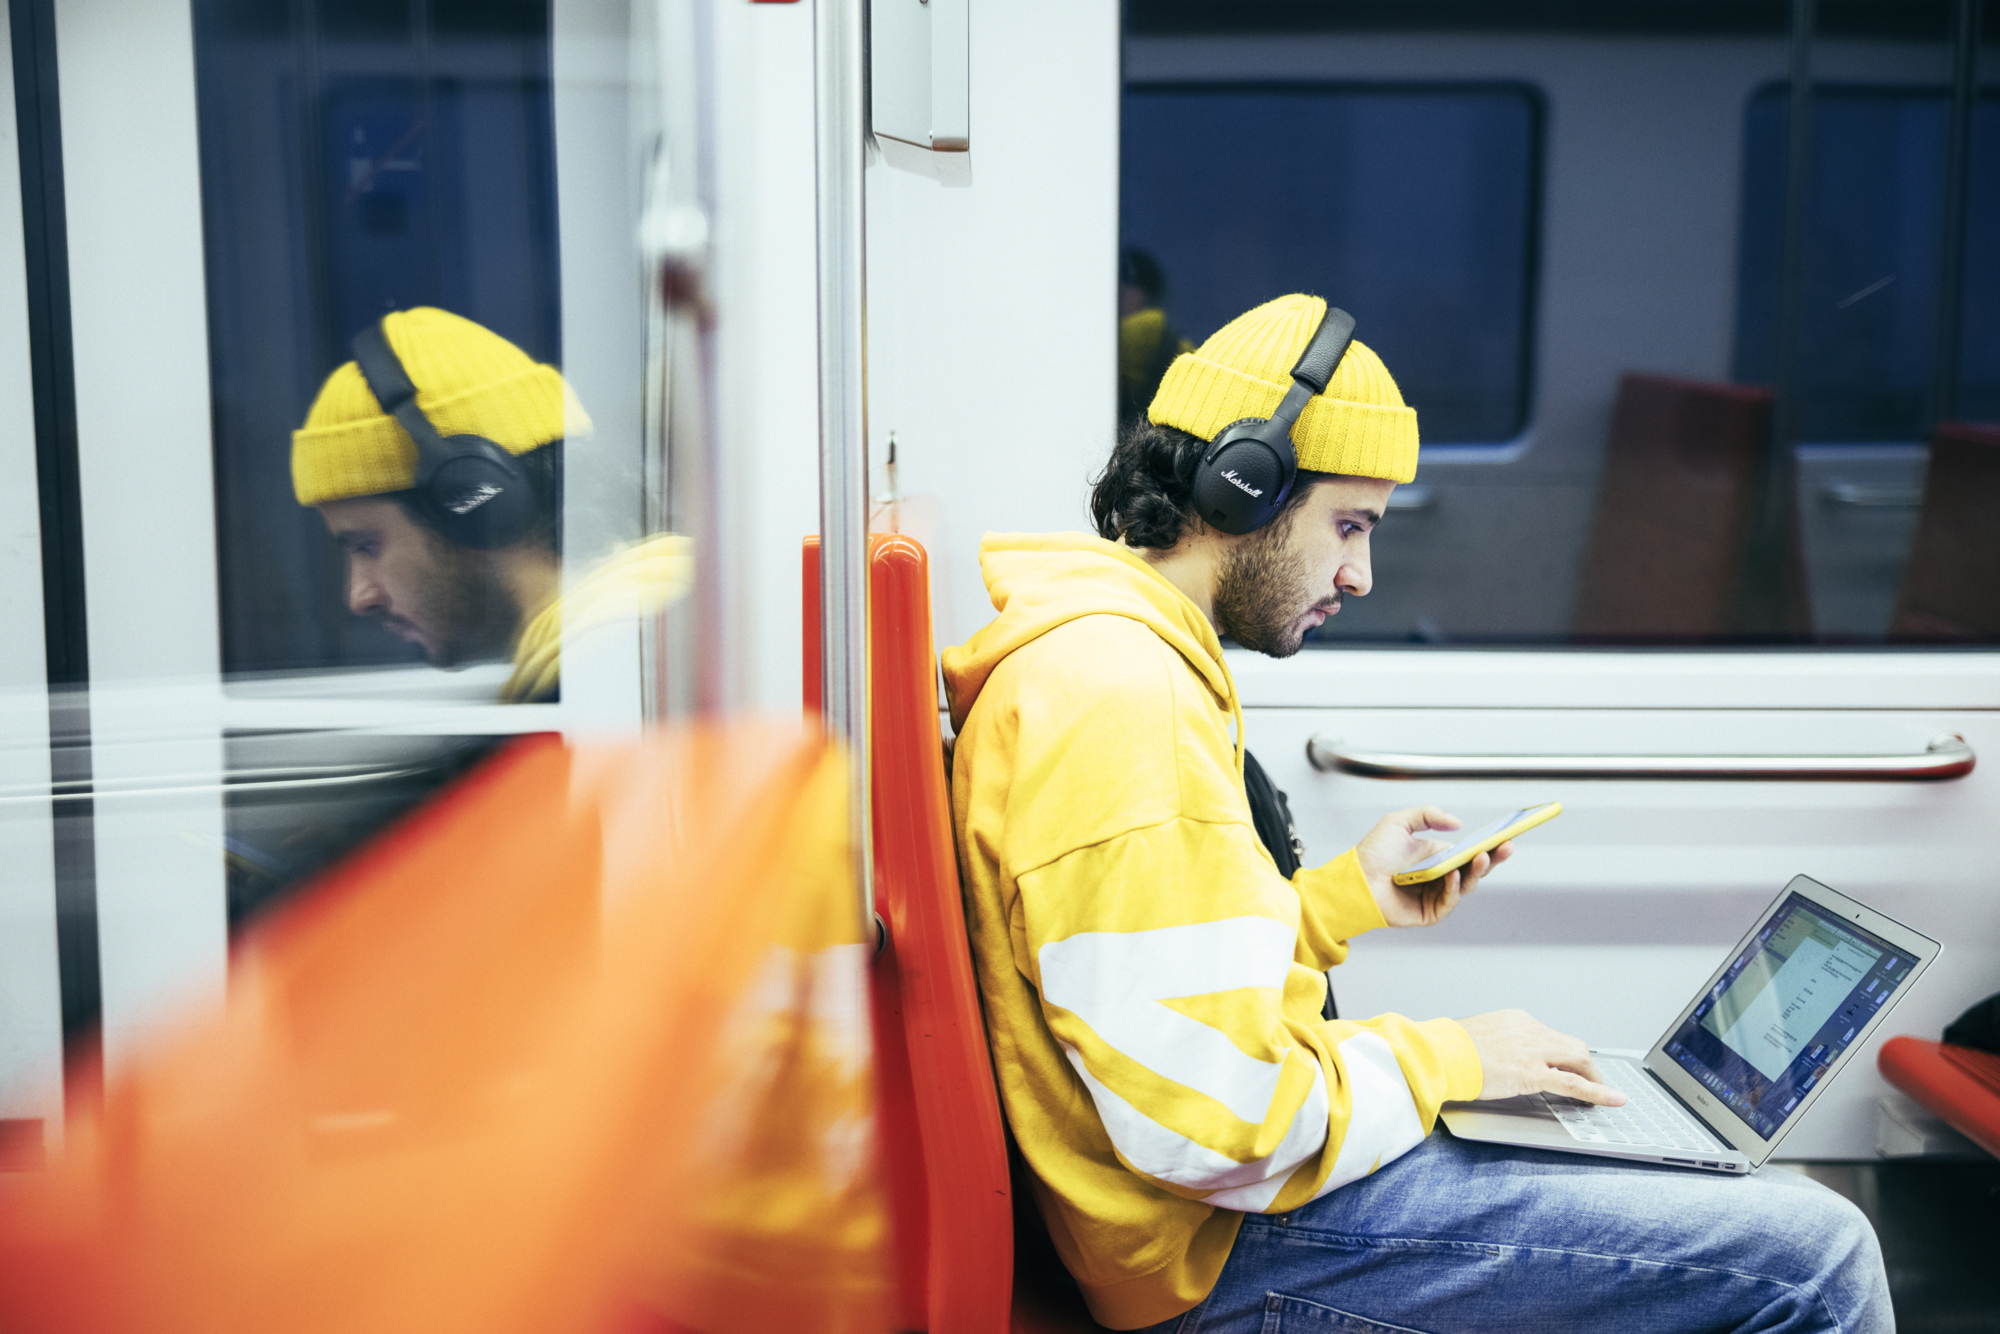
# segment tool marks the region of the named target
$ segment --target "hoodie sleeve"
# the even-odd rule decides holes
[[[1320,867],[1300,869],[1291,879],[1300,900],[1300,926],[1295,957],[1299,963],[1321,972],[1343,963],[1348,951],[1347,941],[1357,934],[1387,925],[1368,885],[1355,851],[1351,849]]]
[[[1248,823],[1213,823],[1181,816],[1079,849],[1018,878],[1014,923],[1017,964],[1039,992],[1044,1017],[1099,1113],[1121,1161],[1134,1172],[1178,1194],[1240,1212],[1282,1212],[1361,1177],[1418,1144],[1431,1129],[1441,1101],[1477,1095],[1481,1068],[1467,1034],[1450,1019],[1417,1023],[1392,1014],[1358,1022],[1317,1018],[1324,982],[1306,955],[1304,897],[1260,855]],[[1357,927],[1351,887],[1318,912],[1311,931],[1346,931]]]

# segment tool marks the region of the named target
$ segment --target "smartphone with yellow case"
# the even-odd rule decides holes
[[[1550,802],[1517,811],[1487,825],[1468,831],[1449,832],[1453,841],[1445,848],[1393,875],[1393,882],[1398,885],[1411,885],[1435,879],[1470,862],[1477,856],[1555,817],[1563,810],[1560,802]]]

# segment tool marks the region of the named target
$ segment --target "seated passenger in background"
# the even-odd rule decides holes
[[[374,354],[385,359],[365,375],[357,360],[342,364],[326,379],[292,444],[292,471],[298,503],[316,507],[346,556],[346,605],[420,647],[431,664],[445,668],[512,657],[515,668],[500,697],[510,703],[546,701],[558,696],[562,632],[659,608],[687,589],[690,566],[685,538],[664,534],[616,554],[563,593],[561,569],[564,438],[589,432],[589,421],[556,368],[538,364],[513,344],[472,321],[438,309],[421,307],[384,316]],[[478,436],[512,457],[512,473],[460,488],[419,487],[419,449],[410,429],[437,434],[449,454],[455,437]],[[375,391],[391,397],[398,374],[414,389],[415,418],[391,416]],[[504,522],[485,523],[505,502],[516,505]],[[511,485],[525,494],[504,496]]]
[[[1144,421],[1123,435],[1091,496],[1100,534],[989,535],[981,562],[999,617],[943,660],[956,726],[953,799],[974,952],[1003,1102],[1054,1243],[1102,1324],[1221,1334],[1276,1328],[1420,1330],[1889,1330],[1891,1318],[1879,1249],[1863,1216],[1838,1196],[1790,1173],[1735,1177],[1460,1142],[1432,1130],[1442,1101],[1551,1092],[1606,1104],[1623,1096],[1598,1083],[1586,1046],[1514,1010],[1462,1019],[1322,1019],[1326,969],[1345,959],[1349,939],[1377,926],[1428,926],[1443,918],[1508,849],[1430,885],[1397,888],[1390,876],[1434,848],[1421,834],[1458,823],[1433,807],[1392,813],[1341,857],[1283,879],[1256,834],[1244,789],[1242,711],[1219,638],[1280,658],[1371,582],[1369,539],[1395,486],[1416,473],[1417,425],[1380,358],[1356,341],[1294,425],[1298,479],[1264,527],[1231,537],[1197,518],[1193,486],[1207,443],[1235,421],[1272,415],[1327,308],[1319,298],[1289,295],[1249,312],[1173,363]]]

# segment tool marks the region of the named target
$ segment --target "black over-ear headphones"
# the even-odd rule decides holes
[[[1195,475],[1193,493],[1196,510],[1204,521],[1226,534],[1239,535],[1257,530],[1275,517],[1292,488],[1298,466],[1291,430],[1311,397],[1323,391],[1352,341],[1356,321],[1346,312],[1330,306],[1291,373],[1294,382],[1269,419],[1245,418],[1232,423],[1216,436],[1204,454]]]
[[[416,443],[418,456],[414,490],[430,521],[447,540],[472,549],[492,550],[519,542],[535,528],[538,508],[533,486],[516,456],[484,437],[469,435],[444,437],[416,404],[416,389],[379,323],[357,332],[350,345],[357,365],[381,407],[395,417]]]

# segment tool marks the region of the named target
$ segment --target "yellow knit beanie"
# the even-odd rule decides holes
[[[1295,294],[1276,298],[1232,320],[1191,353],[1183,353],[1171,364],[1149,408],[1149,420],[1209,440],[1238,419],[1270,417],[1292,383],[1290,373],[1322,319],[1328,303],[1317,297]],[[1352,342],[1323,394],[1310,399],[1291,433],[1300,469],[1409,482],[1415,477],[1418,454],[1417,421],[1380,358],[1360,341]]]
[[[384,316],[383,332],[417,390],[417,404],[442,435],[480,435],[518,456],[560,439],[587,434],[591,423],[558,371],[535,361],[506,339],[465,318],[435,308],[421,307]],[[399,424],[382,410],[354,361],[339,366],[322,385],[303,426],[292,436],[292,470],[296,497],[301,505],[405,490],[416,483],[416,445]]]

